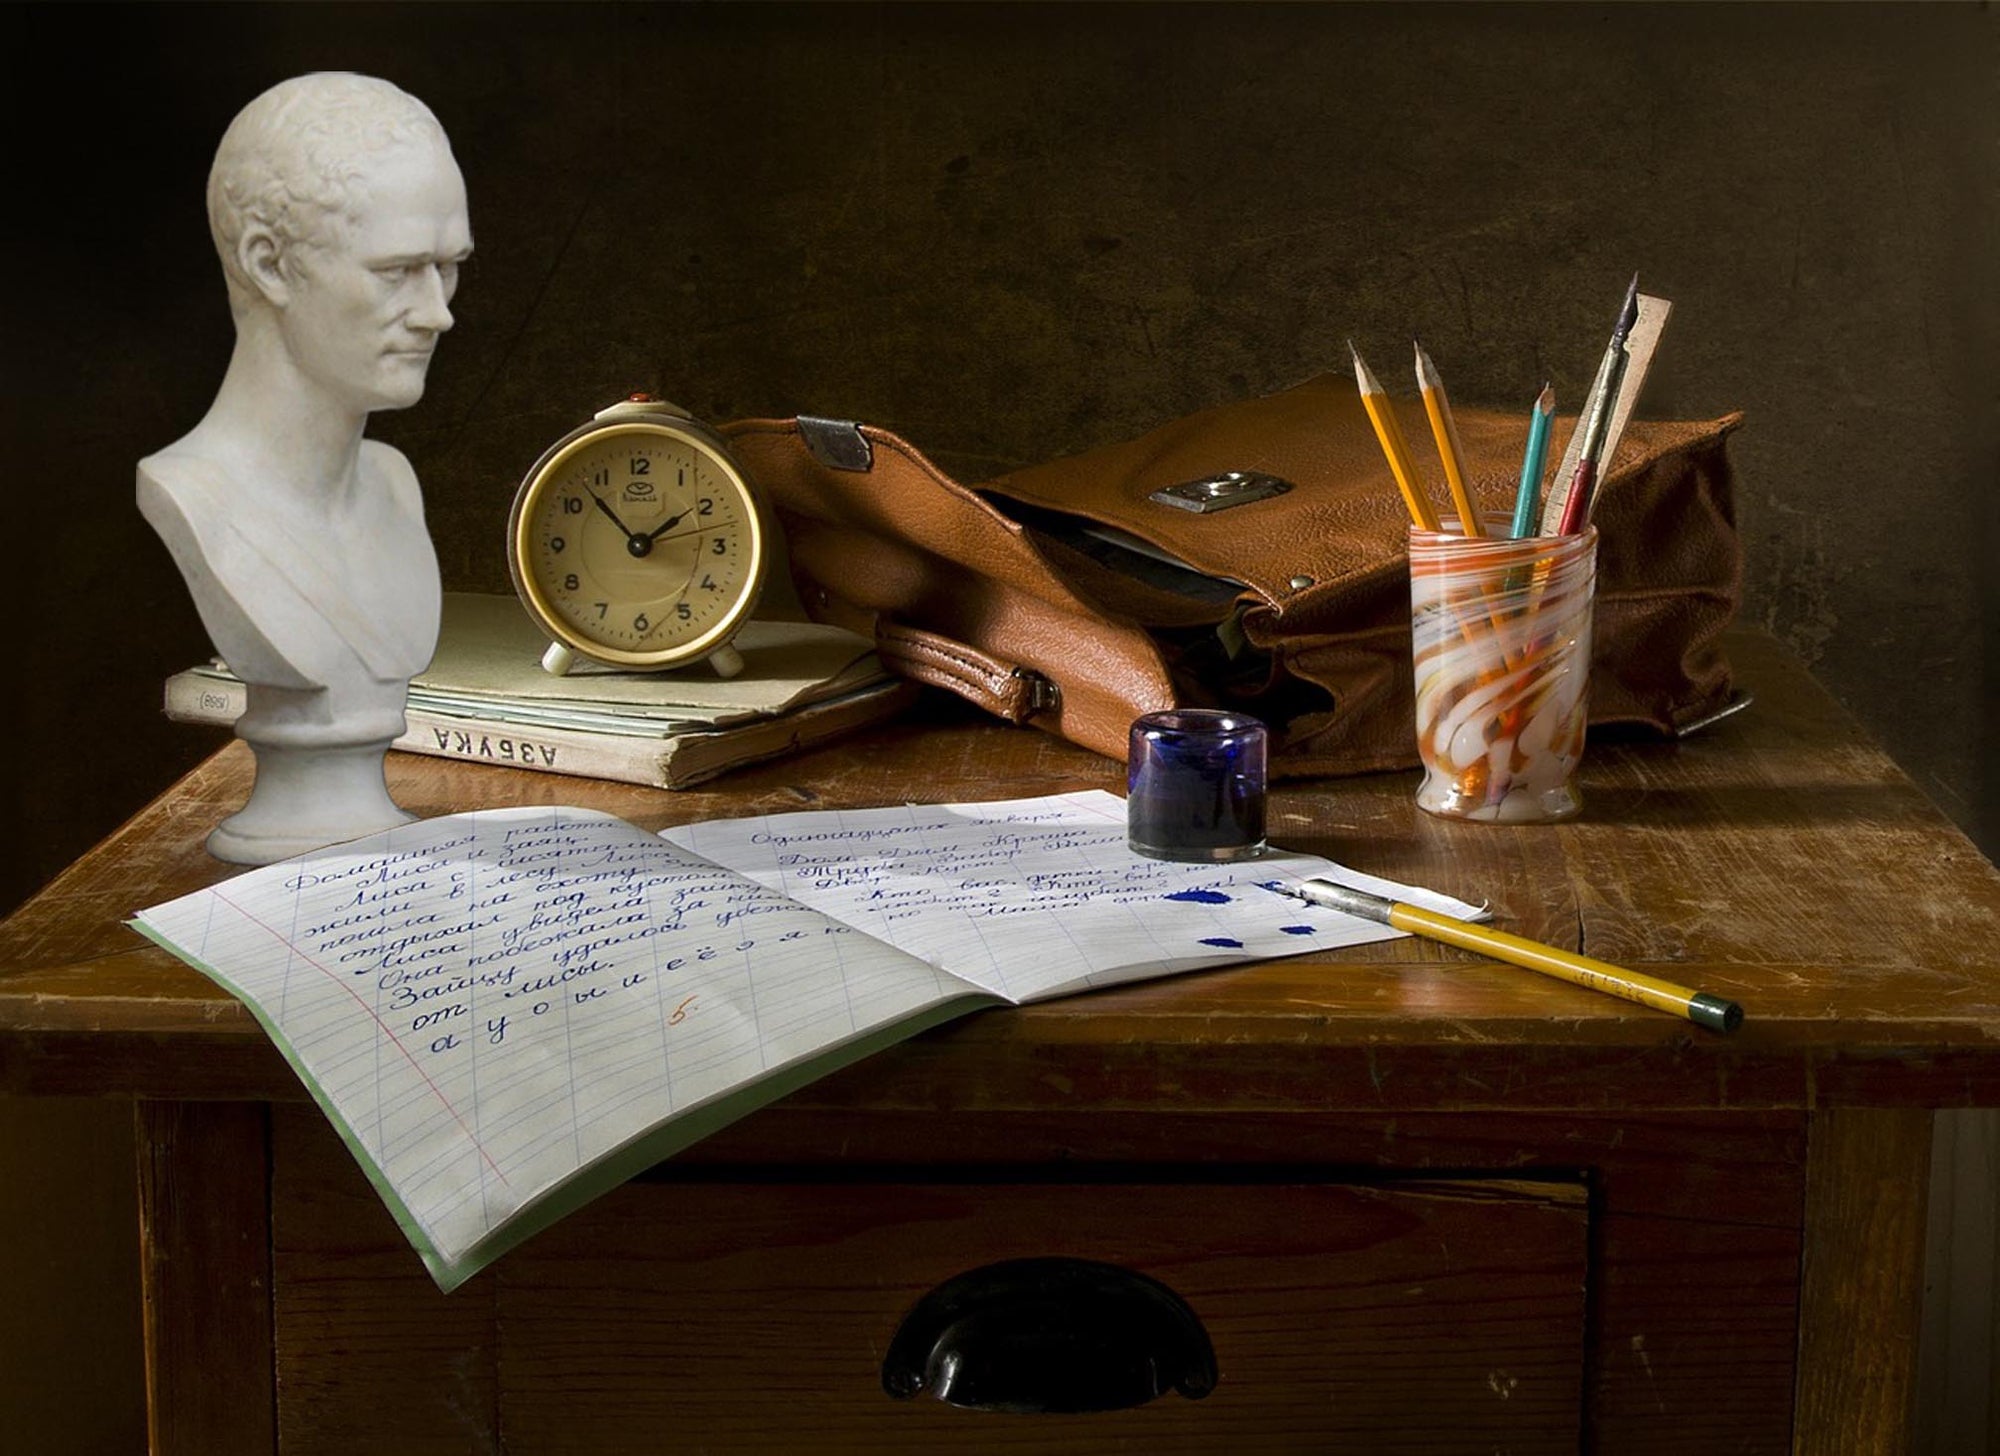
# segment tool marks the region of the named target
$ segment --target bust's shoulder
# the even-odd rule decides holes
[[[225,473],[212,456],[191,448],[184,439],[142,458],[136,466],[140,486],[176,493],[189,489],[204,489]]]
[[[420,486],[414,469],[402,452],[394,447],[378,440],[364,438],[361,445],[360,465],[365,479],[382,482],[398,509],[422,517],[422,504]]]
[[[216,461],[174,445],[139,460],[136,470],[137,499],[142,514],[157,526],[169,519],[200,532],[224,523],[231,497],[237,494],[226,471]]]

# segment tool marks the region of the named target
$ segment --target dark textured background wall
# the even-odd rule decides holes
[[[883,422],[975,476],[1137,431],[1176,413],[1339,366],[1348,335],[1390,369],[1420,333],[1461,400],[1524,408],[1545,376],[1580,401],[1628,274],[1677,304],[1644,408],[1654,415],[1748,412],[1737,439],[1750,615],[1797,645],[1947,811],[1994,847],[1988,560],[1995,548],[1996,24],[1983,7],[1699,6],[426,6],[42,7],[13,12],[13,162],[26,209],[9,228],[6,354],[19,591],[34,606],[17,635],[4,902],[26,893],[217,741],[158,718],[158,680],[206,651],[172,564],[130,506],[132,461],[189,429],[213,395],[232,337],[200,202],[213,145],[236,108],[270,82],[315,67],[375,71],[430,101],[452,136],[469,185],[478,250],[424,402],[375,426],[418,465],[448,586],[505,590],[499,539],[511,486],[540,445],[604,401],[645,386],[717,417],[810,410]]]
[[[208,650],[180,580],[131,504],[132,462],[190,428],[219,381],[232,335],[201,208],[206,167],[228,118],[264,86],[305,69],[352,68],[393,78],[439,112],[467,176],[478,248],[422,404],[376,423],[418,466],[448,587],[505,590],[499,539],[513,482],[543,443],[612,397],[647,387],[718,418],[811,410],[890,425],[973,477],[1136,432],[1171,415],[1338,367],[1348,335],[1389,369],[1421,334],[1461,400],[1523,409],[1545,377],[1571,406],[1582,397],[1628,275],[1677,304],[1644,412],[1749,418],[1736,438],[1750,616],[1787,638],[1989,854],[2000,848],[1995,729],[1996,384],[2000,78],[1993,11],[1970,6],[752,6],[425,6],[13,7],[4,16],[13,218],[5,232],[4,383],[15,639],[0,906],[28,893],[219,741],[159,718],[159,681]]]

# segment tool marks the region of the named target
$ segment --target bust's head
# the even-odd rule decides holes
[[[347,73],[316,73],[284,81],[253,100],[231,123],[218,149],[209,179],[207,210],[240,333],[253,317],[267,318],[298,374],[358,411],[407,406],[420,398],[435,338],[453,324],[448,305],[456,287],[458,266],[472,249],[463,184],[441,125],[424,104],[384,80]]]

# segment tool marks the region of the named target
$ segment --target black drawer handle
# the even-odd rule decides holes
[[[1066,1257],[1005,1261],[956,1275],[926,1295],[906,1316],[893,1339],[881,1370],[884,1389],[895,1398],[911,1398],[925,1391],[953,1405],[984,1410],[1069,1413],[1121,1409],[1145,1403],[1171,1389],[1197,1399],[1213,1390],[1218,1374],[1211,1342],[1199,1319],[1176,1293],[1149,1277],[1111,1265]]]

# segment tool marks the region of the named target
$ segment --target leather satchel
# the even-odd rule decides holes
[[[1173,706],[1226,706],[1259,716],[1272,730],[1271,770],[1277,776],[1350,773],[1415,765],[1406,510],[1349,377],[1324,374],[1296,388],[1191,414],[1137,437],[970,486],[952,480],[897,435],[871,426],[811,418],[742,421],[724,428],[734,454],[779,515],[800,599],[811,616],[871,635],[894,671],[952,691],[1012,722],[1032,724],[1122,760],[1133,718]],[[1590,719],[1675,734],[1724,710],[1733,688],[1720,640],[1741,596],[1741,561],[1725,442],[1741,415],[1708,422],[1630,423],[1592,512],[1600,533]],[[1510,513],[1526,436],[1526,415],[1458,409],[1468,483],[1481,514]],[[1415,443],[1430,439],[1419,405],[1400,402],[1404,432]],[[1572,417],[1557,420],[1550,455],[1557,459]]]

